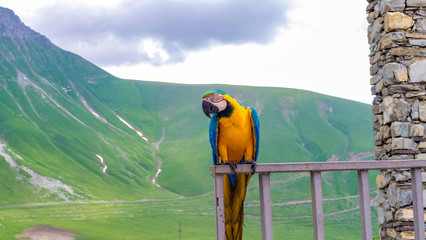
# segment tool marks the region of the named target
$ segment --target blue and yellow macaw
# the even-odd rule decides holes
[[[255,109],[249,107],[245,108],[236,101],[232,96],[221,90],[207,91],[202,97],[202,107],[205,114],[210,118],[209,136],[212,149],[213,164],[229,164],[234,171],[238,164],[247,163],[252,164],[253,172],[252,174],[234,174],[224,175],[224,194],[225,216],[225,231],[227,240],[242,240],[243,210],[243,205],[246,193],[247,185],[255,169],[259,148],[259,120],[258,115]]]

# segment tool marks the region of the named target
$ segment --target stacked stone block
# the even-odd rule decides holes
[[[426,35],[426,0],[367,0],[368,41],[370,45],[370,68],[372,92],[375,96],[372,104],[375,153],[378,160],[426,159]],[[387,170],[380,173],[376,179],[379,190],[379,204],[378,211],[381,239],[414,239],[411,182],[410,170]],[[426,175],[423,171],[423,182],[426,182]],[[426,191],[422,192],[426,200]]]

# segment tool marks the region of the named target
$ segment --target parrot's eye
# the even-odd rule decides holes
[[[216,93],[214,94],[213,94],[209,96],[209,100],[212,102],[219,102],[223,100],[223,95]]]

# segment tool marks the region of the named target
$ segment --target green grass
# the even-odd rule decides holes
[[[174,199],[154,199],[142,201],[118,202],[66,203],[35,206],[0,206],[0,239],[9,239],[16,235],[33,226],[41,224],[73,230],[78,234],[77,239],[83,240],[92,239],[177,239],[179,235],[179,225],[181,225],[182,239],[215,239],[213,197],[209,196]],[[278,210],[282,212],[293,212],[295,207],[303,209],[304,213],[299,217],[287,217],[276,214],[277,210],[273,210],[273,224],[274,238],[281,239],[312,239],[312,229],[311,206],[307,204],[298,204],[288,207],[282,207]],[[327,239],[360,239],[361,233],[359,210],[355,210],[339,214],[329,214],[329,208],[325,205],[325,234]],[[250,214],[245,216],[244,239],[261,239],[261,229],[259,215]],[[373,208],[373,223],[378,219]],[[259,208],[258,203],[257,205],[245,209]]]

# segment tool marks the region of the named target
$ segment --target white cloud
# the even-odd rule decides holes
[[[86,42],[87,51],[77,52],[97,64],[104,65],[114,65],[133,64],[144,62],[155,65],[173,64],[184,61],[187,52],[201,50],[216,44],[243,44],[249,42],[267,44],[276,34],[277,29],[286,24],[287,0],[238,0],[216,1],[197,1],[193,0],[179,1],[174,0],[152,1],[123,0],[113,8],[90,4],[84,5],[80,2],[75,3],[66,1],[40,7],[37,14],[32,19],[31,24],[54,42],[65,49],[74,51],[75,41]],[[152,43],[155,41],[157,55],[140,50],[140,42]],[[120,51],[112,49],[108,44],[104,50],[99,47],[105,45],[103,39],[112,37],[117,41]],[[115,57],[106,56],[112,51]],[[126,56],[126,60],[116,55]],[[161,52],[157,46],[161,46]]]
[[[157,58],[162,62],[166,62],[170,57],[167,52],[163,49],[162,44],[161,42],[156,40],[152,38],[141,39],[139,46],[138,45],[138,50],[139,52],[144,54],[145,53],[147,54],[149,58],[153,59]]]

